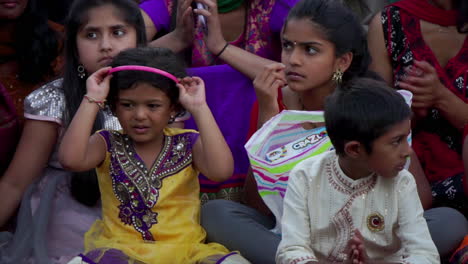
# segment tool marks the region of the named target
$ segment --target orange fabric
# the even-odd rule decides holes
[[[467,263],[468,259],[468,236],[467,234],[457,250],[455,251],[450,260],[450,263]]]

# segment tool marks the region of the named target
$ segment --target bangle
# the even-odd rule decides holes
[[[101,101],[97,100],[92,97],[89,96],[85,94],[84,97],[85,98],[89,101],[88,102],[97,104],[100,109],[104,109],[105,105],[106,99],[105,99]]]
[[[221,49],[221,51],[216,54],[215,57],[218,58],[226,49],[229,45],[229,42],[226,42],[225,46]]]

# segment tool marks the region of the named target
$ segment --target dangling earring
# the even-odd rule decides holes
[[[339,69],[338,69],[333,73],[332,77],[332,81],[336,82],[337,84],[341,84],[342,82],[343,72]]]
[[[169,120],[168,123],[169,124],[171,124],[175,122],[175,116],[173,115],[171,115]]]
[[[78,77],[81,79],[84,79],[86,75],[84,66],[81,64],[79,65],[78,65],[77,69],[78,73]]]

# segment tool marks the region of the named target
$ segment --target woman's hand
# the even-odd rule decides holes
[[[177,84],[179,91],[179,100],[183,107],[191,113],[192,113],[201,107],[206,105],[205,92],[205,87],[204,83],[202,79],[198,77],[186,77],[181,79],[179,84]]]
[[[205,16],[207,25],[207,32],[205,36],[205,42],[207,46],[211,53],[217,54],[225,47],[226,41],[223,36],[219,17],[217,5],[217,1],[213,0],[194,0],[205,5],[206,9],[195,9],[193,13],[198,14]]]
[[[440,101],[446,94],[447,89],[445,87],[440,81],[439,77],[434,67],[425,61],[417,61],[415,60],[413,65],[414,66],[407,70],[407,74],[399,84],[401,88],[411,91],[413,94],[412,108],[420,110],[425,109],[436,108]]]
[[[108,73],[111,68],[112,67],[104,67],[95,72],[90,76],[88,78],[86,82],[87,90],[87,95],[95,100],[100,101],[104,101],[106,98],[108,94],[109,90],[109,83],[112,76],[112,75],[108,74]]]
[[[193,0],[182,0],[178,1],[176,21],[176,27],[173,32],[175,37],[182,45],[186,47],[190,46],[193,41],[194,37],[194,27],[193,10],[191,6]]]

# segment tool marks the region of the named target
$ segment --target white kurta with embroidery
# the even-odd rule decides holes
[[[282,239],[277,252],[276,263],[285,264],[302,264],[314,261],[321,263],[346,263],[349,259],[346,253],[347,244],[354,234],[355,228],[360,231],[364,239],[364,245],[368,255],[373,263],[440,263],[438,252],[430,236],[418,195],[414,178],[408,171],[403,170],[395,178],[385,178],[374,174],[362,179],[354,180],[346,176],[340,168],[335,152],[327,152],[298,164],[291,172],[285,197],[282,228]]]

